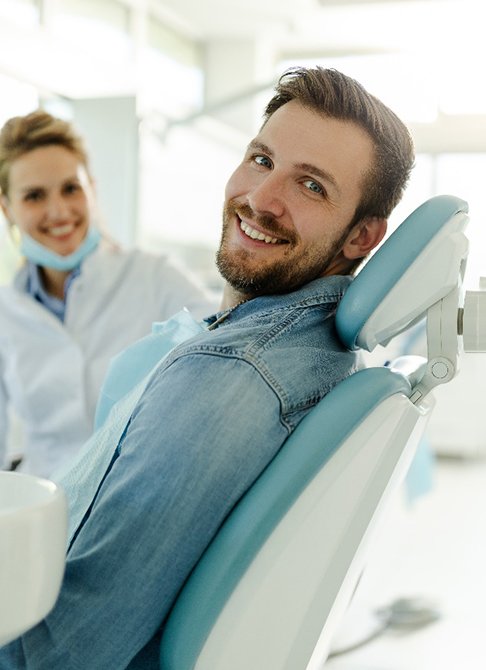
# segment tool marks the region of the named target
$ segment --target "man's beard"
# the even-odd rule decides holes
[[[319,246],[319,248],[307,248],[299,251],[295,249],[300,238],[294,231],[285,231],[274,218],[268,215],[256,216],[249,206],[231,200],[225,204],[223,212],[223,228],[220,245],[216,257],[216,264],[221,275],[234,289],[248,297],[255,297],[259,295],[289,293],[323,275],[339,253],[349,232],[349,228],[334,242],[330,241]],[[287,241],[283,244],[276,242],[280,246],[285,246],[282,256],[278,259],[257,265],[256,254],[243,248],[231,249],[228,239],[231,227],[236,225],[236,215],[253,220],[267,232]]]

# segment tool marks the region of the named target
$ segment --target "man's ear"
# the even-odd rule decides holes
[[[359,222],[351,231],[344,244],[342,252],[345,258],[352,260],[367,256],[382,240],[386,233],[387,227],[387,220],[383,218],[373,217],[369,217]]]

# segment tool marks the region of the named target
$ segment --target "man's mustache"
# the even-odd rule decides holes
[[[260,215],[256,214],[247,203],[239,203],[232,200],[227,203],[225,210],[226,216],[231,218],[236,215],[240,218],[249,219],[275,237],[285,240],[286,242],[293,243],[297,242],[297,236],[294,232],[282,227],[274,217],[268,214]]]

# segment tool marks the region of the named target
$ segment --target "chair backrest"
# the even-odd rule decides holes
[[[161,670],[287,670],[319,668],[327,656],[331,637],[350,598],[362,568],[364,551],[379,511],[406,470],[426,422],[432,404],[423,393],[412,403],[414,390],[406,375],[384,367],[362,370],[341,383],[306,416],[265,471],[237,505],[207,549],[180,594],[165,627],[161,645]],[[406,219],[356,277],[337,311],[337,328],[344,343],[351,348],[384,343],[420,318],[430,308],[456,290],[463,274],[468,242],[462,233],[467,221],[467,204],[451,196],[440,196],[425,203]],[[409,376],[415,385],[417,372]]]

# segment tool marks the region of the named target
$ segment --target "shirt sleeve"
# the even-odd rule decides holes
[[[69,551],[63,585],[56,606],[42,623],[0,651],[0,669],[73,670],[92,668],[114,669],[152,667],[131,662],[156,634],[187,577],[228,513],[274,456],[289,433],[280,419],[280,401],[274,390],[251,364],[238,358],[216,354],[185,354],[152,380],[134,411],[124,435],[118,445],[115,458]]]

